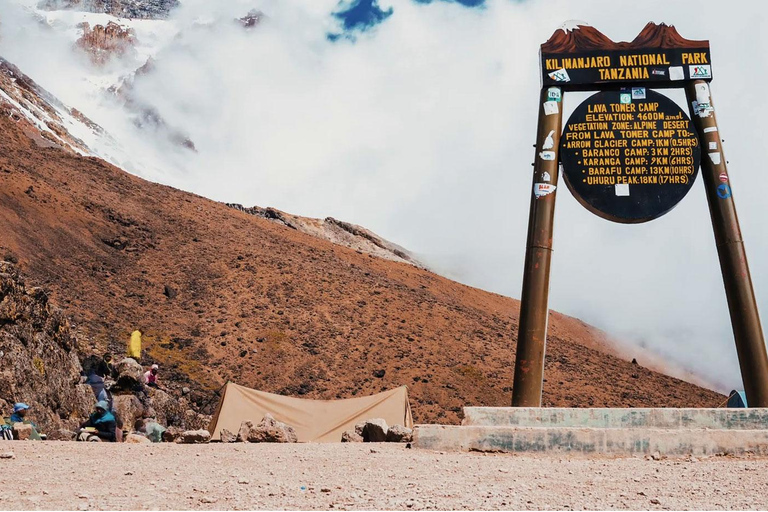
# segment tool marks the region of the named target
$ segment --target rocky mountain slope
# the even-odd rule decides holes
[[[519,305],[518,301],[455,283],[423,269],[362,253],[198,196],[139,179],[96,158],[85,157],[43,144],[8,117],[0,119],[0,252],[0,256],[17,259],[30,282],[45,288],[73,319],[85,350],[121,352],[134,328],[145,333],[144,363],[159,362],[162,377],[171,388],[191,387],[190,399],[202,410],[211,410],[217,391],[228,379],[270,392],[329,399],[373,393],[407,383],[416,422],[457,422],[462,405],[508,405],[510,396]],[[574,319],[552,312],[543,402],[550,406],[716,406],[722,396],[607,354],[605,334]]]
[[[180,4],[177,0],[41,0],[39,7],[46,10],[70,10],[109,14],[118,17],[146,19],[163,19],[167,18],[171,10]]]
[[[48,295],[44,289],[35,287],[28,288],[14,264],[0,260],[0,415],[8,417],[14,402],[24,401],[32,405],[34,418],[37,423],[46,427],[46,431],[52,433],[58,428],[72,427],[88,415],[94,401],[91,387],[80,383],[81,366],[77,356],[77,341],[63,312],[50,304]]]

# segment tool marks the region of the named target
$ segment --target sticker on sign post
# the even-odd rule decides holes
[[[550,194],[556,190],[556,185],[548,183],[534,183],[534,194],[537,199],[543,196]]]
[[[722,199],[726,199],[730,197],[732,193],[730,188],[728,184],[726,183],[721,183],[717,188],[717,193],[718,197]]]
[[[547,161],[551,161],[555,160],[555,152],[553,151],[542,151],[539,153],[539,157],[543,160]]]
[[[561,91],[559,88],[555,87],[550,87],[547,91],[547,96],[548,100],[552,100],[556,102],[560,102],[561,100]]]
[[[557,114],[559,111],[558,103],[555,101],[547,101],[543,103],[544,112],[546,116]]]

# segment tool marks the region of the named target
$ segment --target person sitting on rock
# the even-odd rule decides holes
[[[149,418],[139,419],[135,422],[134,429],[141,434],[148,438],[152,442],[162,442],[162,436],[166,429],[155,421]]]
[[[157,381],[157,374],[159,370],[159,366],[156,364],[151,365],[151,369],[144,373],[144,381],[146,385],[152,387],[159,388],[159,385]]]
[[[13,424],[18,423],[28,424],[32,426],[32,432],[29,439],[36,440],[41,440],[46,436],[39,434],[37,425],[30,420],[26,419],[27,414],[30,406],[25,403],[15,403],[13,408],[13,412],[9,419],[8,423],[12,426]]]
[[[103,400],[96,403],[94,414],[93,412],[87,421],[81,424],[77,439],[79,441],[95,441],[116,442],[116,421],[115,417],[109,410],[109,404]]]

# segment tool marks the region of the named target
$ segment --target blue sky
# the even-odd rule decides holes
[[[343,33],[328,34],[328,38],[333,41],[343,37],[354,38],[354,32],[362,32],[372,28],[388,19],[394,12],[394,7],[382,8],[377,0],[354,0],[350,2],[342,1],[339,5],[339,9],[332,14],[341,22]],[[486,0],[411,0],[416,3],[423,4],[430,4],[434,2],[450,2],[459,4],[469,8],[480,8],[484,6]]]

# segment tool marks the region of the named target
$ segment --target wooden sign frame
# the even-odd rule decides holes
[[[553,224],[559,172],[559,152],[562,129],[563,102],[567,91],[606,90],[625,87],[684,88],[691,118],[696,129],[701,151],[701,173],[706,192],[742,377],[748,404],[753,407],[768,407],[768,356],[732,191],[709,83],[713,79],[709,41],[691,41],[680,36],[672,25],[649,23],[632,42],[614,42],[591,26],[579,24],[559,29],[541,47],[540,55],[542,75],[533,179],[514,376],[512,406],[541,407],[548,313],[549,278],[553,245]]]

